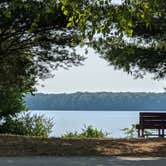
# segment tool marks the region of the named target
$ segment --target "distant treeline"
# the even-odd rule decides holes
[[[96,93],[92,93],[84,92],[86,93],[76,92],[78,93],[68,94],[43,94],[39,93],[34,95],[36,96],[28,95],[26,97],[26,102],[29,109],[34,110],[153,110],[159,110],[165,111],[166,109],[166,93],[114,93],[104,92]]]

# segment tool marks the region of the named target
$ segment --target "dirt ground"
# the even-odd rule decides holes
[[[131,156],[138,157],[136,156],[147,157],[166,157],[166,139],[155,138],[147,139],[70,139],[54,138],[50,138],[30,137],[18,136],[0,135],[0,156],[86,156],[90,155],[95,156],[93,155],[100,156]]]

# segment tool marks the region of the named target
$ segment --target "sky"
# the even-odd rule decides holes
[[[164,92],[164,87],[166,87],[166,81],[160,81],[154,80],[152,79],[152,75],[149,74],[144,77],[144,79],[134,79],[134,77],[121,70],[114,70],[113,66],[108,65],[108,62],[101,58],[93,50],[89,50],[88,58],[86,60],[83,66],[75,67],[70,68],[69,70],[65,70],[61,68],[57,71],[54,71],[54,78],[47,79],[43,81],[40,80],[38,85],[36,86],[38,91],[36,92],[41,93],[57,93],[55,94],[64,93],[87,92]],[[81,50],[77,50],[80,52],[81,54]]]

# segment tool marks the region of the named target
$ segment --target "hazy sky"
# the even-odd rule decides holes
[[[134,92],[164,92],[163,87],[166,87],[166,81],[154,81],[149,74],[143,79],[136,79],[136,81],[133,77],[122,71],[116,70],[111,66],[109,66],[107,62],[99,57],[99,55],[94,53],[91,49],[88,55],[88,56],[88,57],[83,66],[75,67],[70,68],[69,70],[60,69],[57,71],[53,73],[55,73],[55,77],[44,81],[39,81],[40,85],[37,86],[38,92],[49,93],[71,93],[80,91],[97,92],[103,91],[110,92],[129,92],[127,91]],[[45,86],[43,88],[41,84]]]

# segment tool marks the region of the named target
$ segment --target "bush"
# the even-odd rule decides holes
[[[93,127],[94,126],[89,125],[89,126],[86,127],[86,126],[83,128],[81,133],[76,132],[78,131],[72,132],[68,132],[61,137],[66,138],[103,138],[108,136],[110,134],[108,133],[103,131]]]
[[[132,124],[131,127],[132,128],[124,128],[120,130],[123,131],[127,138],[132,138],[136,137],[137,133],[136,124]],[[145,129],[144,133],[146,137],[148,137],[152,136],[153,132],[153,130],[148,130],[150,131],[146,130]]]
[[[135,137],[137,132],[136,125],[137,124],[133,124],[132,123],[131,128],[124,128],[120,130],[123,131],[127,138],[134,138]]]
[[[1,125],[0,123],[0,133],[9,134],[21,135],[32,136],[37,136],[48,137],[49,133],[50,133],[53,126],[53,122],[51,119],[47,119],[42,115],[30,115],[29,113],[27,114],[17,115],[16,117],[12,118],[11,117],[7,117]]]

